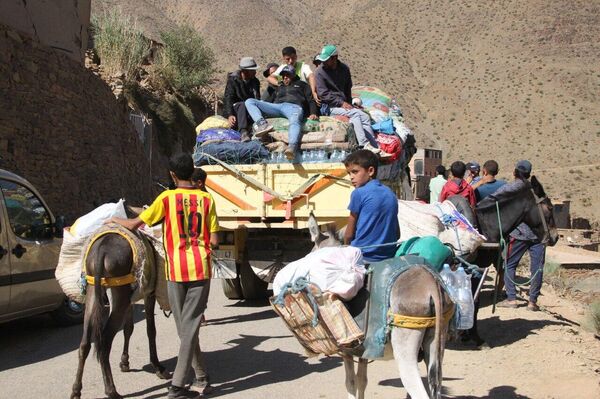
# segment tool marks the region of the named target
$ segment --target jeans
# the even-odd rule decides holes
[[[168,297],[175,321],[178,334],[181,342],[175,370],[172,379],[172,385],[182,388],[188,383],[188,374],[192,366],[197,378],[206,377],[206,369],[199,343],[199,331],[201,319],[207,304],[210,288],[210,280],[202,280],[204,281],[182,282],[178,282],[168,281]]]
[[[246,109],[255,122],[265,117],[283,117],[289,120],[289,125],[288,140],[290,146],[298,147],[301,139],[301,125],[304,116],[302,107],[292,103],[278,103],[276,104],[254,99],[249,99],[245,101]]]
[[[530,270],[532,278],[529,291],[529,301],[533,303],[537,303],[537,299],[540,293],[542,283],[544,262],[545,262],[545,245],[541,243],[537,243],[532,241],[524,241],[511,238],[509,245],[504,279],[507,295],[507,299],[512,301],[516,299],[516,290],[514,282],[515,281],[516,269],[523,255],[528,251],[530,256]]]
[[[362,111],[356,108],[353,108],[349,110],[339,107],[330,108],[330,116],[340,115],[349,117],[350,122],[353,126],[359,146],[364,146],[369,143],[377,148],[378,144],[375,138],[374,132],[371,127],[371,123],[369,115]]]

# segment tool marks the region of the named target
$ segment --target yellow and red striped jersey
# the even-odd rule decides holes
[[[139,216],[142,221],[151,226],[163,221],[163,243],[166,255],[166,280],[180,282],[204,280],[211,278],[210,255],[210,233],[218,232],[218,222],[213,199],[211,195],[198,189],[192,188],[179,188],[165,191],[158,196],[149,208],[143,211]]]

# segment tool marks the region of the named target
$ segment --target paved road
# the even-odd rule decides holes
[[[247,303],[227,300],[220,291],[220,282],[214,280],[207,315],[210,323],[201,329],[200,338],[216,391],[209,397],[249,398],[281,397],[324,398],[344,397],[343,372],[339,358],[305,359],[300,346],[266,302]],[[77,349],[81,335],[81,327],[60,328],[55,326],[49,317],[41,316],[0,326],[0,398],[68,398],[77,363]],[[168,383],[157,378],[148,370],[147,345],[142,305],[136,305],[136,323],[130,351],[132,372],[122,374],[118,369],[122,337],[121,333],[115,340],[111,361],[118,391],[126,397],[159,398],[166,397]],[[157,318],[159,357],[169,370],[173,370],[178,347],[174,321],[159,314]],[[94,357],[90,355],[85,368],[82,396],[86,398],[104,397],[100,368]],[[375,381],[383,381],[376,394],[388,397],[399,383],[393,363],[385,363],[386,367],[379,367]]]
[[[563,398],[574,392],[578,398],[597,398],[599,377],[594,371],[599,362],[591,349],[597,342],[582,339],[572,325],[555,319],[547,313],[505,309],[492,316],[487,305],[480,313],[482,335],[491,341],[492,349],[477,351],[450,343],[444,362],[444,386],[447,397],[475,399],[482,398]],[[251,303],[228,301],[222,294],[219,281],[214,281],[207,313],[209,324],[201,329],[201,342],[216,390],[210,397],[255,399],[274,398],[345,398],[343,367],[339,358],[305,358],[300,346],[265,302]],[[0,325],[0,398],[68,398],[77,363],[77,350],[82,327],[58,328],[47,315]],[[141,305],[136,305],[136,327],[132,340],[130,373],[120,373],[118,366],[122,336],[118,335],[113,349],[112,364],[118,390],[123,396],[131,398],[166,398],[168,382],[159,379],[147,369],[147,343]],[[405,398],[394,361],[370,363],[367,398]],[[173,320],[159,315],[157,319],[159,357],[170,371],[174,369],[178,343]],[[103,386],[99,367],[94,357],[90,355],[84,375],[83,398],[103,398]],[[554,303],[556,299],[544,298],[547,303]]]

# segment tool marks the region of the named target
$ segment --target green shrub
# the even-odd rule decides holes
[[[191,96],[195,88],[208,84],[215,71],[215,59],[212,50],[208,47],[200,34],[190,27],[182,26],[172,30],[161,32],[160,36],[164,45],[158,53],[156,64],[160,77],[163,83],[185,97]]]
[[[588,318],[588,322],[593,332],[598,336],[600,336],[600,301],[595,301],[590,305],[589,309]]]
[[[140,68],[145,57],[149,51],[149,41],[137,30],[135,22],[116,9],[98,16],[94,16],[92,20],[94,36],[94,46],[100,58],[101,65],[104,67],[105,72],[111,75],[115,74],[124,73],[126,81],[132,81],[136,79],[136,72]]]

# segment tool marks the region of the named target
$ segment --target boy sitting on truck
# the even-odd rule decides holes
[[[398,201],[393,191],[376,179],[378,164],[378,156],[369,150],[359,150],[352,153],[344,160],[344,164],[350,177],[351,182],[355,189],[351,195],[350,203],[348,207],[350,214],[344,236],[344,243],[360,248],[366,262],[374,262],[393,257],[396,251],[396,245],[383,245],[397,242],[400,234],[397,216],[398,212]]]

